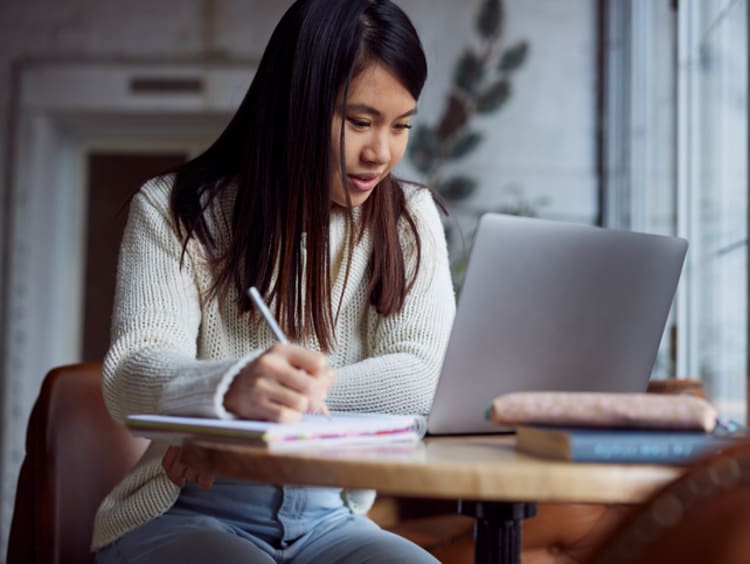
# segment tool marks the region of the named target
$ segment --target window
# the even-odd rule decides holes
[[[707,394],[723,415],[744,420],[746,411],[748,308],[747,244],[748,222],[748,128],[747,97],[748,85],[747,0],[683,0],[679,6],[679,91],[680,113],[678,131],[678,191],[681,233],[689,237],[691,244],[685,287],[680,295],[684,298],[680,362],[686,372],[700,376]]]
[[[676,107],[675,91],[676,79],[676,17],[670,2],[663,0],[603,0],[600,4],[603,39],[603,113],[601,117],[605,134],[603,141],[603,222],[607,227],[670,235],[676,234],[677,226],[675,183],[676,144],[675,139]],[[652,378],[674,377],[678,372],[676,364],[676,316],[672,313],[660,347]]]
[[[745,419],[748,345],[748,283],[747,266],[748,206],[748,81],[747,0],[602,0],[606,86],[604,92],[605,150],[603,154],[604,220],[608,226],[684,236],[691,242],[670,325],[661,348],[653,377],[699,377],[709,398],[724,416]]]

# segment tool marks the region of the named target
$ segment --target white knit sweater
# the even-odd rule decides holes
[[[131,413],[157,413],[229,418],[222,399],[235,374],[275,342],[273,336],[264,324],[251,325],[248,314],[240,314],[231,295],[223,303],[205,298],[213,277],[199,243],[191,239],[182,268],[180,262],[182,247],[169,211],[170,177],[149,181],[132,200],[120,251],[111,347],[104,361],[103,394],[110,413],[120,423]],[[407,204],[415,218],[422,243],[422,259],[418,277],[399,314],[384,318],[369,305],[366,294],[368,261],[372,242],[367,233],[354,250],[347,284],[335,330],[337,342],[328,359],[338,378],[328,395],[327,404],[332,410],[425,414],[429,411],[455,309],[445,238],[438,213],[428,191],[405,185]],[[154,441],[136,466],[102,502],[95,519],[92,550],[101,548],[133,529],[161,515],[176,502],[180,490],[167,477],[160,463],[167,444]],[[339,304],[344,279],[346,250],[346,219],[342,213],[332,213],[330,233],[332,264],[332,304]],[[319,351],[315,338],[297,344]],[[411,242],[403,231],[402,248],[413,249]],[[410,252],[406,261],[413,269],[416,257]]]

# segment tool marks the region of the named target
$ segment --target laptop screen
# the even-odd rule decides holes
[[[684,239],[522,217],[487,214],[482,217],[473,246],[428,425],[429,434],[497,432],[498,427],[487,422],[483,416],[488,402],[502,393],[537,390],[619,392],[641,392],[646,390],[687,250],[687,243]]]

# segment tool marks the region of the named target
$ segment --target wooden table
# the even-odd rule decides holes
[[[291,484],[373,489],[395,495],[459,499],[459,511],[475,518],[475,562],[520,562],[521,520],[536,513],[536,502],[619,503],[639,503],[656,489],[677,477],[681,472],[680,468],[654,465],[586,464],[548,461],[515,452],[513,436],[429,437],[412,449],[387,444],[365,448],[319,448],[306,452],[276,452],[261,448],[197,440],[186,442],[182,455],[184,462],[196,468],[231,477],[251,479],[280,485]]]

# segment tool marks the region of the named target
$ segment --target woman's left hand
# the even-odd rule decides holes
[[[180,457],[181,447],[170,445],[162,458],[162,465],[165,470],[168,477],[173,483],[179,487],[183,487],[188,482],[193,482],[198,484],[201,489],[208,489],[213,485],[214,475],[206,472],[200,472],[187,466],[181,462]]]

